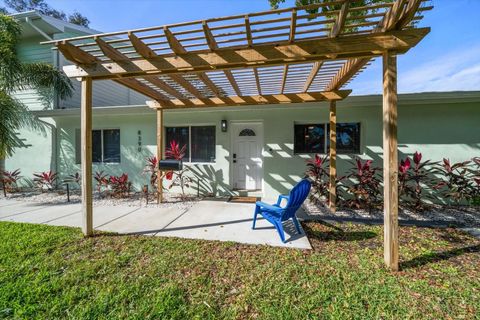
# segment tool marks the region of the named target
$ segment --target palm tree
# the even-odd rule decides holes
[[[62,100],[72,95],[73,91],[73,87],[70,81],[66,75],[51,65],[46,63],[23,63],[17,58],[16,47],[21,37],[21,27],[17,21],[11,17],[0,13],[0,132],[0,175],[5,169],[5,159],[13,154],[15,148],[20,147],[21,143],[16,134],[21,128],[27,128],[41,132],[45,132],[44,124],[33,115],[25,104],[18,100],[12,95],[16,90],[20,90],[28,88],[34,88],[38,90],[47,89],[54,90]]]

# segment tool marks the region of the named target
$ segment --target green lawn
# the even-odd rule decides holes
[[[375,226],[340,225],[332,226],[310,223],[304,225],[310,236],[314,250],[308,251],[214,242],[138,236],[121,236],[105,234],[84,240],[79,229],[0,222],[0,318],[77,319],[219,319],[316,319],[320,318],[347,319],[399,319],[480,318],[480,241],[452,229],[401,228],[401,254],[403,271],[393,275],[383,268],[382,228]]]

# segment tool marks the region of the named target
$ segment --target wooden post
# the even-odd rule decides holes
[[[397,60],[395,54],[386,51],[383,55],[383,137],[384,197],[384,259],[387,266],[393,271],[398,271],[399,267],[398,219],[398,186],[397,182],[398,176],[397,125]]]
[[[81,151],[82,187],[82,204],[83,226],[83,231],[86,236],[90,236],[93,235],[93,217],[92,194],[92,78],[83,78],[81,88]]]
[[[336,213],[336,183],[337,171],[336,160],[337,156],[336,143],[336,122],[337,124],[336,115],[336,100],[331,100],[330,103],[330,113],[329,117],[330,121],[330,151],[329,155],[330,161],[329,159],[330,166],[329,179],[330,177],[329,206],[331,211]]]
[[[157,109],[157,158],[159,162],[162,158],[163,142],[163,110],[161,109]],[[163,200],[163,186],[162,171],[158,169],[157,176],[157,203],[161,203]]]

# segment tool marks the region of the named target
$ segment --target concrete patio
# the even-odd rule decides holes
[[[282,243],[274,227],[263,219],[258,220],[256,230],[251,229],[254,204],[234,203],[220,201],[204,200],[187,209],[180,209],[176,207],[162,208],[131,206],[95,206],[93,217],[94,228],[98,230],[128,234],[135,234],[170,237],[238,242],[248,244],[259,244],[292,248],[311,249],[310,243],[304,233],[298,236],[291,221],[285,224],[287,243]],[[81,209],[81,204],[51,204],[27,202],[8,199],[0,199],[0,221],[23,222],[60,226],[81,227],[82,222]]]

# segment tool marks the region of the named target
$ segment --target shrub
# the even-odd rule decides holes
[[[480,157],[476,157],[472,159],[472,160],[476,167],[473,171],[473,199],[472,204],[476,205],[480,205]]]
[[[72,184],[76,185],[79,189],[81,186],[81,176],[79,172],[76,172],[76,173],[68,175],[63,181],[64,184]]]
[[[322,201],[326,201],[329,196],[329,160],[327,155],[322,158],[318,153],[313,160],[307,160],[306,163],[307,168],[305,174],[308,177],[312,180],[312,190],[310,194],[310,199],[315,202]]]
[[[146,162],[147,162],[143,171],[144,174],[149,174],[150,176],[150,184],[152,188],[152,190],[156,190],[157,186],[157,182],[158,178],[157,174],[158,166],[158,160],[156,156],[153,156],[148,158],[147,157]]]
[[[343,201],[347,207],[359,209],[366,209],[370,211],[375,208],[378,208],[381,204],[381,181],[378,174],[380,168],[372,166],[372,160],[367,160],[363,163],[361,159],[357,158],[354,163],[352,161],[353,168],[350,169],[350,174],[346,176],[347,182],[345,187],[347,192],[351,194],[354,198],[345,199]]]
[[[97,185],[97,189],[98,193],[101,193],[102,191],[102,187],[104,190],[108,189],[109,183],[108,175],[105,174],[104,171],[96,171],[94,175],[94,180],[96,181]]]
[[[57,173],[55,173],[50,170],[50,171],[43,172],[39,173],[35,173],[33,181],[35,182],[42,192],[46,190],[50,191],[54,189],[56,181],[57,181]]]
[[[430,160],[422,161],[422,154],[416,151],[413,156],[413,166],[411,161],[408,157],[404,160],[401,160],[399,167],[398,181],[399,185],[399,196],[402,203],[406,206],[412,208],[417,211],[422,211],[429,207],[428,205],[424,200],[429,197],[425,190],[426,187],[434,187],[433,173],[436,171],[430,166],[433,164]]]
[[[192,178],[188,176],[188,171],[189,171],[188,167],[184,167],[182,170],[173,172],[173,171],[166,172],[165,177],[169,180],[173,180],[168,189],[170,189],[174,186],[179,186],[181,189],[182,196],[181,194],[182,199],[186,199],[185,188],[189,187],[192,182]],[[173,159],[181,161],[185,156],[186,149],[186,145],[181,147],[175,140],[172,140],[169,147],[166,149],[165,154],[167,159]]]
[[[450,160],[444,158],[443,163],[438,166],[438,171],[442,176],[442,180],[436,184],[434,188],[441,191],[442,195],[446,198],[451,199],[457,204],[463,201],[468,201],[472,200],[473,191],[474,189],[469,174],[469,165],[472,161],[467,161],[451,164]]]
[[[21,178],[22,178],[20,169],[17,169],[13,171],[2,171],[0,176],[2,177],[1,179],[2,185],[6,192],[8,192],[12,193],[18,191],[18,183]]]
[[[125,197],[129,195],[131,187],[131,182],[129,182],[128,174],[124,173],[122,175],[118,176],[110,176],[108,180],[113,194],[116,197]]]

